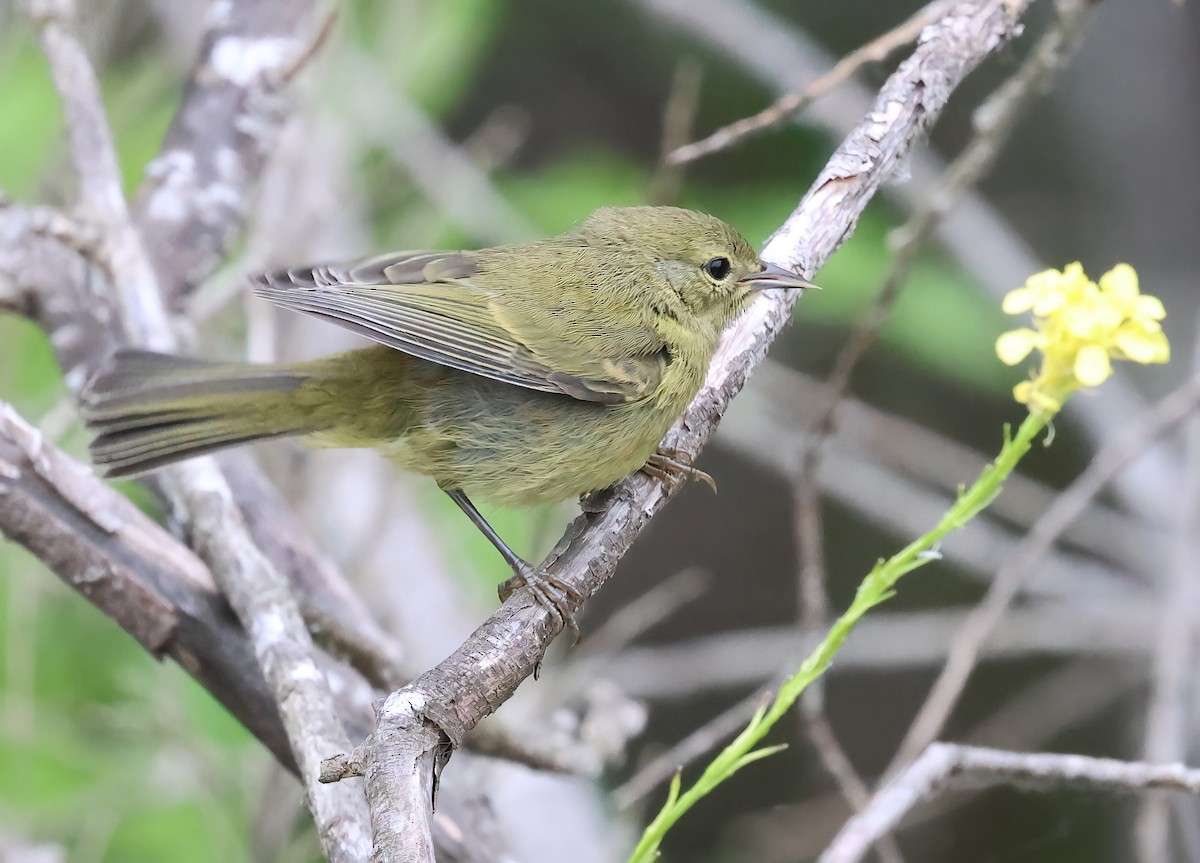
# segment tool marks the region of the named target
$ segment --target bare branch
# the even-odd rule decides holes
[[[0,408],[0,533],[24,546],[116,622],[156,657],[170,656],[203,685],[286,766],[295,767],[276,706],[257,667],[250,644],[212,582],[207,569],[198,558],[86,467],[62,453],[6,405]]]
[[[43,209],[14,205],[0,206],[0,309],[37,320],[47,332],[69,388],[78,389],[87,380],[99,361],[116,346],[118,334],[113,321],[115,312],[111,297],[96,284],[107,281],[99,277],[95,267],[75,249],[48,235],[41,227],[51,221],[71,222],[70,217],[62,214],[48,215]]]
[[[405,665],[400,646],[375,620],[364,601],[305,533],[275,487],[262,474],[246,452],[229,452],[218,457],[243,519],[256,545],[278,570],[284,571],[300,599],[302,611],[315,640],[331,654],[344,659],[382,691],[398,686],[415,675],[414,668]]]
[[[973,783],[1003,784],[1012,782],[1033,783],[1045,787],[1082,786],[1101,791],[1142,791],[1152,789],[1168,789],[1200,794],[1200,770],[1177,764],[1158,765],[1076,755],[1014,752],[992,749],[935,743],[876,795],[868,809],[851,819],[820,857],[817,863],[855,863],[863,858],[874,841],[899,826],[908,813],[924,801],[940,793],[954,780],[961,777]]]
[[[613,802],[619,808],[629,808],[686,766],[741,730],[759,707],[770,700],[770,692],[755,692],[715,716],[649,762],[613,791]]]
[[[1063,664],[1018,691],[1013,697],[983,720],[965,731],[964,743],[1007,749],[1032,749],[1096,717],[1137,690],[1143,681],[1142,662],[1113,663],[1110,658],[1083,657]],[[731,832],[743,858],[759,861],[788,861],[814,859],[832,842],[846,816],[844,805],[835,805],[832,794],[823,794],[798,803],[774,805],[767,810],[744,817]],[[978,793],[988,790],[984,785],[955,788],[955,793],[934,798],[905,817],[905,827],[914,828],[975,801]],[[1071,698],[1062,698],[1062,693],[1071,693]]]
[[[1200,509],[1200,415],[1193,414],[1185,427],[1186,449],[1185,469],[1180,483],[1178,513],[1167,572],[1161,591],[1162,612],[1153,666],[1151,701],[1147,714],[1143,756],[1148,762],[1161,763],[1182,761],[1187,757],[1190,747],[1188,713],[1192,700],[1191,671],[1193,667],[1197,593],[1195,574],[1200,557],[1200,546],[1195,529]],[[1172,858],[1170,838],[1170,802],[1164,795],[1151,794],[1142,801],[1136,825],[1136,845],[1140,863],[1154,863]],[[1192,358],[1193,375],[1200,377],[1200,322],[1198,318]],[[1195,824],[1194,815],[1183,819]]]
[[[289,83],[328,32],[332,10],[327,0],[260,0],[254,3],[209,3],[206,34],[182,104],[166,134],[160,154],[147,168],[145,181],[137,194],[136,217],[168,305],[177,309],[189,293],[223,261],[246,220],[248,202],[290,112]]]
[[[916,39],[922,29],[940,19],[953,5],[956,0],[935,0],[914,13],[898,25],[851,52],[841,59],[828,71],[800,90],[786,93],[760,112],[722,127],[700,140],[675,148],[667,154],[666,162],[675,165],[681,165],[733,146],[753,135],[759,134],[799,113],[808,105],[845,81],[867,64],[885,60],[900,48]]]
[[[485,170],[476,164],[464,150],[453,143],[429,117],[405,95],[386,85],[379,71],[359,55],[342,58],[347,83],[342,88],[354,113],[359,132],[370,142],[388,151],[423,194],[458,225],[486,244],[524,241],[540,233],[493,186]],[[388,111],[379,111],[379,104],[388,104]]]
[[[929,31],[926,39],[882,88],[874,110],[848,137],[792,216],[766,246],[763,257],[810,275],[843,241],[869,199],[935,119],[954,88],[981,61],[1011,38],[1027,3],[1003,0],[996,2],[961,2],[943,22]],[[447,740],[456,747],[466,732],[508,698],[523,679],[533,672],[556,633],[548,613],[519,591],[447,659],[392,697],[408,711],[419,710],[444,737],[436,740],[429,723],[419,723],[420,737],[409,742],[427,769],[437,744]],[[636,474],[590,502],[549,559],[549,570],[588,597],[601,586],[650,517],[666,503],[667,489],[646,477]],[[763,298],[726,333],[704,388],[666,440],[674,448],[694,455],[710,436],[720,416],[789,317],[794,298]],[[415,804],[421,790],[413,785],[413,766],[408,762],[393,764],[392,778],[384,771],[378,780],[395,783],[390,798]],[[388,740],[395,734],[383,717],[372,738]],[[381,752],[369,737],[366,752]]]
[[[660,162],[649,180],[646,197],[649,204],[676,204],[684,176],[683,166],[672,162],[669,157],[672,152],[686,143],[693,133],[695,117],[699,107],[703,68],[695,58],[685,57],[676,63],[663,113]]]
[[[121,177],[97,79],[83,47],[71,30],[74,8],[73,0],[26,0],[27,12],[36,24],[56,88],[62,100],[70,149],[79,179],[80,212],[99,235],[100,261],[113,277],[113,285],[124,312],[121,322],[132,340],[153,350],[169,347],[174,341],[168,320],[156,298],[157,284],[131,221],[122,188]]]

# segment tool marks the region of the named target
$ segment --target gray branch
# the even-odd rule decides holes
[[[974,783],[1000,784],[1017,782],[1051,788],[1078,786],[1100,791],[1141,791],[1161,788],[1200,794],[1200,770],[1179,764],[1154,764],[1068,754],[1013,752],[986,748],[937,743],[928,747],[923,754],[874,797],[868,808],[850,820],[820,857],[817,863],[855,863],[863,858],[877,839],[895,830],[907,815],[921,803],[939,794],[959,777]]]
[[[790,218],[767,244],[762,257],[810,276],[850,234],[865,205],[937,118],[953,90],[980,62],[1014,36],[1027,3],[1014,0],[960,2],[942,22],[927,29],[915,53],[885,82],[872,110],[848,136]],[[547,612],[519,591],[447,659],[395,695],[437,727],[420,722],[414,739],[402,740],[385,715],[362,749],[370,796],[406,813],[428,812],[428,794],[418,766],[429,769],[436,745],[447,741],[455,747],[474,725],[497,708],[536,667],[557,632]],[[576,520],[547,562],[550,571],[587,597],[598,591],[649,519],[665,504],[670,493],[659,483],[639,473],[584,504],[584,514]],[[714,430],[722,414],[790,316],[795,297],[763,297],[727,332],[702,390],[666,440],[674,448],[695,455]],[[376,849],[376,853],[396,853],[407,842],[401,834],[394,849]],[[407,827],[415,835],[427,828],[415,822]],[[371,763],[391,765],[387,771],[372,770]]]
[[[23,545],[68,584],[113,619],[155,657],[172,657],[205,687],[285,765],[296,769],[277,710],[255,661],[248,639],[215,587],[207,568],[195,555],[82,464],[62,453],[6,405],[0,405],[0,534]]]
[[[168,129],[159,156],[149,165],[136,202],[136,218],[168,305],[177,309],[188,294],[223,262],[245,223],[250,198],[292,107],[288,84],[325,36],[332,12],[326,0],[260,0],[253,2],[209,3],[206,33],[181,106]]]

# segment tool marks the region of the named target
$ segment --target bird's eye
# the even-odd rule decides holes
[[[728,258],[724,257],[716,257],[705,263],[702,268],[710,277],[717,281],[722,281],[731,273],[731,264]]]

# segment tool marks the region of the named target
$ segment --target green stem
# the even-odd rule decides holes
[[[805,689],[828,669],[844,641],[865,613],[891,596],[895,585],[903,575],[938,558],[935,548],[946,535],[964,525],[986,508],[1002,490],[1003,483],[1028,451],[1036,438],[1054,416],[1052,412],[1029,413],[1013,438],[1006,427],[1004,445],[994,462],[986,467],[970,488],[960,492],[955,502],[934,528],[886,561],[880,561],[863,580],[851,605],[833,624],[825,637],[803,663],[797,673],[783,684],[771,705],[758,710],[746,728],[710,763],[692,786],[679,795],[677,781],[663,808],[645,830],[630,859],[630,863],[653,863],[667,831],[696,803],[743,766],[777,751],[781,747],[755,748],[777,722],[788,712]]]

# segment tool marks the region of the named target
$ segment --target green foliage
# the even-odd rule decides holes
[[[0,186],[10,197],[31,198],[38,190],[49,155],[57,152],[62,121],[57,109],[57,101],[43,55],[29,42],[21,39],[20,27],[0,37],[0,54],[5,60],[0,66],[0,119],[0,154]]]
[[[117,861],[246,859],[248,835],[246,819],[269,758],[241,726],[175,666],[155,663],[134,641],[75,594],[48,577],[37,562],[11,544],[0,554],[0,694],[0,808],[7,826],[34,837],[62,842],[89,858]]]

